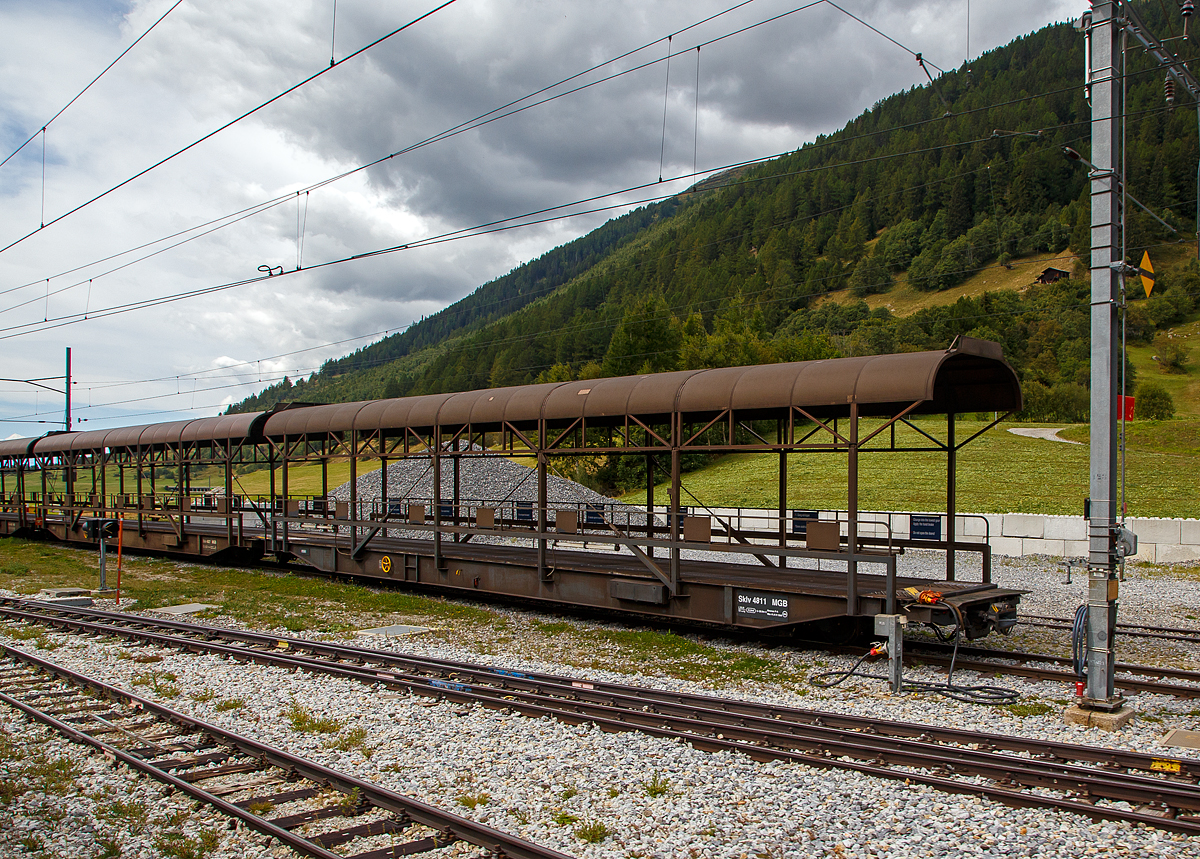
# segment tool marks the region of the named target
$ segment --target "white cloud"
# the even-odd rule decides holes
[[[260,264],[296,267],[296,200],[117,273],[97,278],[112,263],[58,278],[58,272],[277,196],[404,148],[594,63],[657,39],[725,6],[708,0],[600,4],[463,0],[0,256],[0,290],[34,284],[0,296],[0,329],[254,276]],[[665,176],[689,172],[695,156],[702,169],[791,149],[842,124],[880,98],[925,80],[911,56],[826,5],[801,12],[700,50],[698,121],[695,44],[795,7],[791,1],[759,0],[675,39],[663,146],[664,67],[661,63],[403,156],[314,192],[301,202],[305,265],[413,240],[657,179],[662,148]],[[601,223],[605,216],[591,216],[308,272],[198,298],[2,341],[6,377],[61,375],[63,346],[74,346],[77,412],[100,425],[142,420],[118,416],[206,405],[208,414],[260,387],[258,369],[230,365],[405,325],[444,306],[516,265]],[[45,216],[52,219],[329,63],[330,3],[248,0],[235,4],[183,4],[52,126],[46,136]],[[0,5],[0,144],[8,154],[168,7],[171,1],[29,3]],[[857,0],[846,7],[947,69],[963,62],[965,0]],[[970,13],[973,54],[1080,10],[1081,2],[976,0]],[[0,245],[36,228],[42,217],[41,140],[0,169]],[[341,0],[335,53],[339,58],[433,6],[398,0]],[[0,391],[0,414],[58,418],[54,397],[6,383]],[[264,362],[261,379],[310,367],[363,344],[357,342]],[[209,372],[210,379],[109,387],[112,382]],[[663,55],[661,43],[612,67],[621,70]],[[157,395],[174,396],[102,409],[97,404]],[[191,392],[245,381],[238,388]]]

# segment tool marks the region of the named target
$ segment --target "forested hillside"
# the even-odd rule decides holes
[[[520,268],[402,333],[325,366],[311,378],[272,386],[230,410],[259,410],[283,400],[338,401],[644,372],[946,347],[957,333],[999,340],[1024,381],[1029,416],[1078,420],[1087,409],[1088,350],[1088,286],[1068,260],[1089,250],[1087,168],[1063,155],[1063,145],[1089,155],[1088,111],[1082,91],[1083,39],[1064,23],[1012,42],[937,80],[876,103],[840,131],[767,163],[714,179],[671,201],[640,209]],[[1136,209],[1127,216],[1130,258],[1193,235],[1198,132],[1194,107],[1171,108],[1163,99],[1162,74],[1139,53],[1131,52],[1128,91],[1128,190],[1179,230],[1173,233]],[[897,282],[926,293],[946,290],[987,267],[1005,266],[1034,253],[1050,253],[1073,278],[1020,291],[993,292],[898,318],[883,306],[871,311],[862,297],[892,289]],[[1167,273],[1149,301],[1138,291],[1129,312],[1129,337],[1139,343],[1192,314],[1200,291],[1200,271],[1193,262]],[[1149,25],[1166,25],[1157,5],[1142,9]]]

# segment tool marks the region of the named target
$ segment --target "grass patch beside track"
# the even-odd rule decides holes
[[[775,660],[734,649],[713,646],[694,636],[653,629],[623,629],[615,627],[592,627],[567,621],[550,622],[534,620],[532,626],[551,641],[549,658],[577,667],[640,673],[719,685],[748,680],[776,683],[797,682],[804,678]]]
[[[435,628],[425,635],[484,653],[519,651],[530,658],[550,660],[582,668],[625,671],[721,685],[747,680],[799,685],[804,673],[744,649],[712,645],[695,636],[663,630],[598,626],[574,620],[511,612],[391,589],[375,589],[320,577],[265,570],[241,570],[166,559],[126,556],[122,581],[122,599],[137,599],[139,609],[200,601],[220,606],[220,613],[262,630],[281,627],[336,635],[370,626],[403,622]],[[7,537],[0,541],[0,587],[29,595],[44,587],[97,587],[97,553],[83,549]],[[43,629],[5,627],[7,636],[29,636],[51,647]],[[241,701],[218,701],[217,709],[234,708]],[[115,585],[115,559],[109,566],[109,583]]]
[[[122,576],[122,599],[136,599],[139,610],[189,602],[204,602],[220,605],[221,613],[262,629],[283,626],[294,631],[346,632],[367,623],[403,617],[429,625],[448,623],[493,626],[504,620],[486,609],[394,590],[376,590],[359,585],[284,572],[235,569],[166,559],[126,556]],[[8,537],[0,542],[0,587],[28,594],[44,587],[96,587],[98,583],[98,555],[93,551]],[[116,583],[115,560],[109,555],[108,584]]]

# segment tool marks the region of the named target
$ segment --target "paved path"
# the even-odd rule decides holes
[[[1021,436],[1033,438],[1040,438],[1065,443],[1078,445],[1083,443],[1062,438],[1057,435],[1063,428],[1055,428],[1047,427],[1045,428],[1008,428],[1008,432]]]

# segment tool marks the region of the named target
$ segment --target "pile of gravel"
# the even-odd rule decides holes
[[[480,455],[463,457],[460,466],[460,496],[461,500],[492,502],[508,501],[537,502],[537,470],[492,453],[483,453],[481,447],[463,442],[459,450],[481,451]],[[411,456],[388,462],[388,500],[399,501],[429,501],[433,495],[433,473],[431,456]],[[547,480],[547,498],[551,505],[568,504],[617,505],[615,501],[576,482],[548,473]],[[379,500],[382,494],[382,468],[358,477],[357,492],[359,500],[364,502]],[[442,464],[441,485],[441,499],[447,503],[453,496],[453,462],[447,458]],[[350,483],[346,482],[329,493],[332,499],[346,501],[350,496]]]
[[[459,500],[463,507],[490,507],[498,510],[498,518],[519,518],[516,508],[520,504],[538,504],[537,470],[461,441],[460,450],[480,451],[479,455],[461,457],[459,468]],[[550,509],[576,509],[582,526],[588,507],[600,509],[607,520],[623,530],[645,528],[645,509],[618,502],[574,481],[552,474],[547,474],[547,499]],[[389,506],[400,505],[400,510],[393,507],[392,520],[403,518],[403,504],[426,504],[426,515],[432,517],[433,477],[432,459],[428,456],[410,456],[387,462],[387,494]],[[357,478],[357,496],[360,506],[359,515],[364,519],[381,510],[378,502],[382,501],[383,469],[378,469]],[[452,460],[443,460],[440,491],[442,504],[450,504],[453,498],[454,467]],[[386,536],[431,539],[432,533],[394,529],[386,531]],[[335,501],[349,501],[351,483],[347,482],[330,491],[329,498]],[[503,538],[476,536],[475,542],[529,542],[519,537]],[[662,525],[662,517],[655,520]]]

